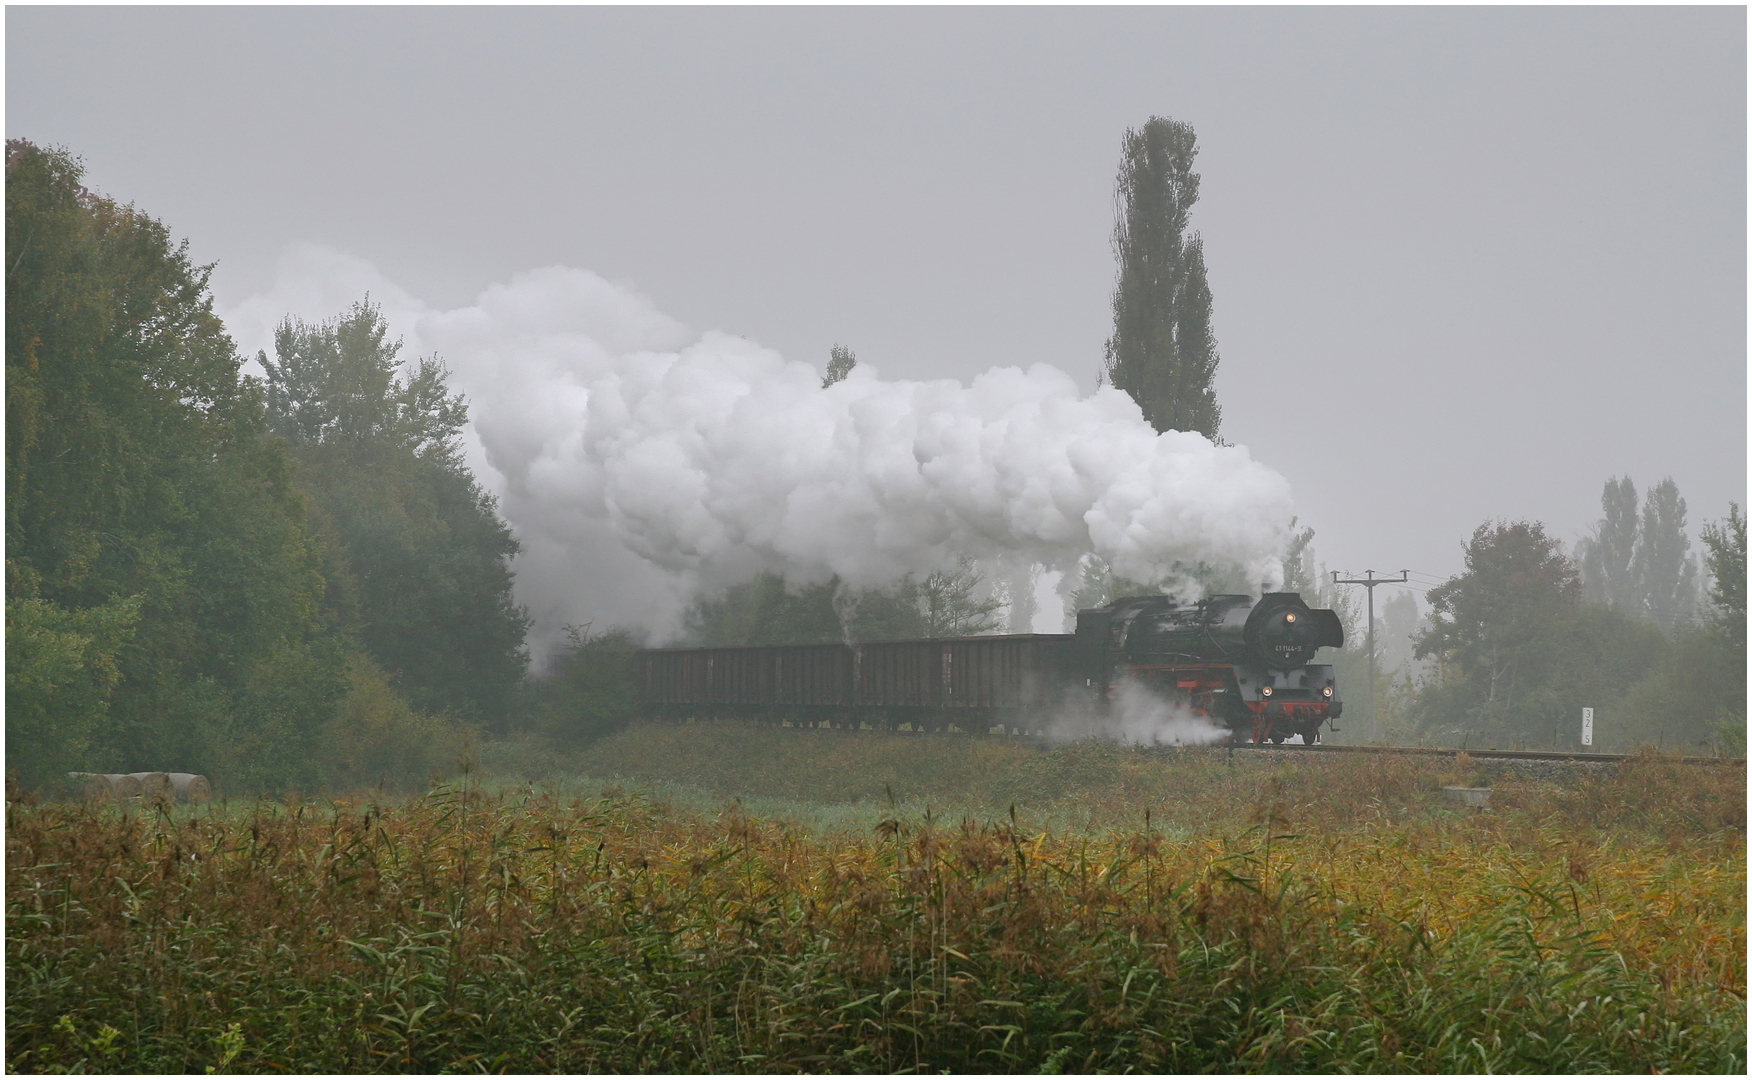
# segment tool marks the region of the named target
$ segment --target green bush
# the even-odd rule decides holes
[[[595,632],[589,627],[566,627],[567,643],[552,661],[545,676],[533,681],[530,687],[534,730],[542,740],[555,747],[577,747],[626,729],[638,714],[640,705],[635,663],[638,644],[630,632],[616,628]]]
[[[394,791],[423,791],[435,779],[455,774],[464,760],[475,729],[444,716],[422,713],[412,708],[379,667],[363,654],[354,654],[349,665],[349,688],[334,717],[322,727],[320,759],[331,787],[342,790],[379,787]]]

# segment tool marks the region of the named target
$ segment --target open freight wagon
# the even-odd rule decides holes
[[[1252,742],[1317,741],[1321,728],[1343,714],[1333,667],[1314,662],[1320,649],[1343,647],[1343,626],[1335,611],[1310,608],[1297,593],[1267,592],[1258,597],[1228,593],[1185,602],[1170,596],[1125,597],[1079,614],[1076,634],[995,636],[929,640],[644,650],[638,658],[642,700],[651,714],[676,718],[740,718],[808,726],[869,727],[921,731],[1040,733],[1057,717],[1110,715],[1133,708],[1140,699],[1202,718]]]
[[[1036,731],[1072,697],[1091,693],[1076,635],[1009,635],[937,640],[645,650],[638,655],[642,699],[651,713],[676,719],[741,718],[813,727],[871,727],[897,730],[989,732],[1000,726],[1010,733]]]

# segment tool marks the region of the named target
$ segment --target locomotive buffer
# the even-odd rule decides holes
[[[1367,648],[1369,661],[1370,713],[1371,737],[1378,739],[1380,735],[1378,714],[1376,706],[1376,660],[1374,628],[1373,588],[1382,584],[1408,584],[1408,570],[1402,570],[1400,579],[1376,578],[1372,570],[1366,570],[1364,579],[1339,579],[1340,570],[1332,572],[1335,585],[1362,585],[1368,589],[1368,633]]]

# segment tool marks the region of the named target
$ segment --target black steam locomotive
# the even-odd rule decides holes
[[[1311,664],[1319,648],[1343,646],[1343,628],[1334,610],[1310,608],[1297,593],[1267,593],[1257,601],[1246,595],[1222,595],[1186,605],[1170,597],[1126,597],[1103,608],[1079,612],[1076,636],[1095,672],[1091,685],[1107,703],[1126,680],[1140,681],[1158,696],[1257,741],[1281,742],[1292,734],[1314,743],[1323,722],[1340,717],[1343,709],[1332,666]]]
[[[1343,645],[1343,628],[1332,610],[1309,608],[1296,593],[1269,593],[1261,597],[1222,595],[1188,603],[1164,596],[1130,597],[1079,614],[1076,634],[1014,635],[909,641],[643,650],[637,660],[643,700],[649,713],[679,718],[738,717],[813,727],[869,727],[916,731],[1043,733],[1065,714],[1100,715],[1123,707],[1133,689],[1228,729],[1232,738],[1280,742],[1295,734],[1313,743],[1322,724],[1341,716],[1342,704],[1331,666],[1312,664],[1318,649]]]

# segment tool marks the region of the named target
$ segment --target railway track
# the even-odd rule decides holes
[[[1241,740],[1232,743],[1222,742],[1180,745],[1161,745],[1155,748],[1167,752],[1186,750],[1239,750],[1245,753],[1338,754],[1392,754],[1414,756],[1454,757],[1463,753],[1476,760],[1514,760],[1534,762],[1564,762],[1586,764],[1616,764],[1635,758],[1634,754],[1429,747],[1357,745],[1318,743],[1311,745],[1290,742],[1276,743]],[[1064,740],[1035,733],[1018,733],[1007,736],[995,735],[997,727],[983,736],[976,732],[948,726],[949,737],[971,736],[1008,738],[1044,747],[1062,744]],[[1695,765],[1746,765],[1747,758],[1680,756],[1669,760]],[[833,730],[874,732],[882,729],[865,725],[798,726],[798,730]],[[916,735],[920,732],[889,729],[900,735]],[[792,727],[787,721],[783,726]]]
[[[1392,747],[1324,744],[1255,744],[1246,742],[1234,744],[1236,748],[1248,751],[1269,750],[1316,754],[1388,754],[1453,757],[1463,753],[1474,759],[1485,759],[1614,764],[1631,759],[1636,755],[1599,753],[1484,749],[1456,749],[1421,747]],[[1689,764],[1745,765],[1746,758],[1680,757],[1679,762]]]

